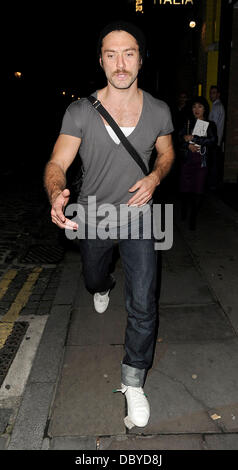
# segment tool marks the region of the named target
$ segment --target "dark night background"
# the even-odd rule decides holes
[[[238,46],[237,10],[233,9],[234,0],[221,0],[221,16],[217,0],[193,0],[194,5],[154,5],[154,0],[143,0],[144,14],[134,12],[136,0],[84,0],[52,3],[43,1],[39,2],[13,2],[1,4],[2,22],[1,60],[3,80],[1,98],[2,123],[0,171],[0,318],[3,334],[0,338],[0,388],[6,378],[4,393],[0,397],[0,451],[5,448],[20,450],[93,449],[97,452],[106,449],[152,449],[189,449],[200,450],[237,448],[237,326],[237,221],[238,200],[237,193],[238,98],[237,94]],[[43,172],[59,133],[63,116],[68,105],[79,97],[84,97],[107,84],[96,54],[98,34],[107,23],[119,19],[129,20],[141,27],[147,37],[147,56],[139,77],[139,86],[154,96],[167,102],[173,111],[178,92],[188,91],[189,95],[197,94],[199,81],[203,88],[203,94],[208,92],[211,80],[217,77],[227,117],[224,160],[228,178],[215,190],[208,186],[198,218],[198,226],[194,232],[188,217],[182,221],[181,196],[178,190],[179,151],[171,171],[157,188],[153,196],[155,202],[174,204],[174,246],[162,254],[163,262],[158,269],[158,295],[162,284],[160,325],[154,375],[149,377],[148,392],[153,417],[147,430],[125,432],[117,419],[126,410],[125,405],[114,404],[111,387],[116,387],[118,359],[124,341],[121,335],[126,312],[123,307],[123,275],[120,266],[108,316],[94,315],[88,293],[84,290],[78,240],[72,243],[51,219],[51,208],[43,184]],[[67,173],[67,186],[75,197],[73,181],[78,172],[79,160],[77,156]],[[21,352],[10,376],[6,375],[20,346]],[[191,19],[197,20],[196,29],[188,28]],[[214,467],[214,454],[202,453],[207,461],[209,454]],[[165,227],[165,215],[162,209],[161,228]],[[17,70],[23,74],[20,79],[14,75]],[[176,144],[176,131],[173,135]]]
[[[24,10],[23,6],[14,7],[14,16],[8,16],[8,35],[11,40],[7,45],[7,56],[12,70],[4,73],[5,82],[3,99],[6,119],[6,128],[4,132],[7,144],[7,157],[2,159],[1,165],[5,173],[4,182],[13,169],[16,175],[29,173],[32,179],[37,167],[40,173],[49,157],[58,134],[64,112],[69,103],[78,97],[86,96],[96,89],[105,85],[104,75],[99,66],[96,54],[97,39],[99,32],[104,25],[116,19],[124,19],[134,22],[144,30],[147,40],[147,57],[139,78],[139,86],[157,97],[165,100],[172,107],[177,92],[183,90],[183,83],[188,85],[190,94],[196,91],[196,60],[201,24],[200,12],[201,2],[194,0],[194,6],[154,5],[154,0],[144,0],[143,5],[144,13],[135,12],[135,0],[113,1],[108,2],[103,1],[60,4],[50,11],[46,4],[39,3]],[[197,27],[193,30],[188,26],[189,20],[194,18],[197,22]],[[22,79],[17,79],[14,75],[15,70],[22,71]],[[189,69],[189,78],[186,83],[187,72]],[[62,95],[62,91],[66,91],[66,96]]]

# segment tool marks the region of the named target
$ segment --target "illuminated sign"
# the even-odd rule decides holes
[[[188,4],[193,5],[193,0],[154,0],[154,4],[165,5],[186,5]]]
[[[143,0],[136,0],[136,12],[144,13],[143,12]]]

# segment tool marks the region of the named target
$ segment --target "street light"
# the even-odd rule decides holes
[[[14,72],[15,77],[18,78],[22,78],[22,73],[20,72]]]
[[[196,27],[196,21],[192,20],[189,22],[189,27],[193,29],[194,28]]]

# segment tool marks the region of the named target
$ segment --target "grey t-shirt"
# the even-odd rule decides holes
[[[82,139],[79,151],[84,166],[84,177],[78,202],[85,209],[86,215],[91,204],[95,204],[96,196],[96,211],[100,205],[106,210],[106,204],[112,204],[118,214],[121,207],[125,206],[133,194],[128,191],[138,180],[144,177],[143,172],[124,147],[122,143],[116,144],[109,134],[100,115],[86,98],[82,98],[70,104],[65,113],[60,133],[77,137]],[[136,149],[148,169],[150,157],[156,141],[157,137],[169,134],[173,131],[173,126],[170,111],[166,103],[155,98],[147,92],[143,91],[143,107],[138,123],[133,131],[127,138]],[[117,225],[122,225],[126,222],[120,218],[113,221]],[[131,215],[133,219],[133,213],[138,214],[138,208],[131,208]],[[97,98],[97,91],[92,94]],[[111,210],[110,217],[114,218]]]

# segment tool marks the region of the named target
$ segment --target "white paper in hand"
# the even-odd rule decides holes
[[[203,120],[197,119],[196,123],[192,132],[192,135],[196,135],[202,137],[207,136],[207,129],[209,125],[209,122]]]

